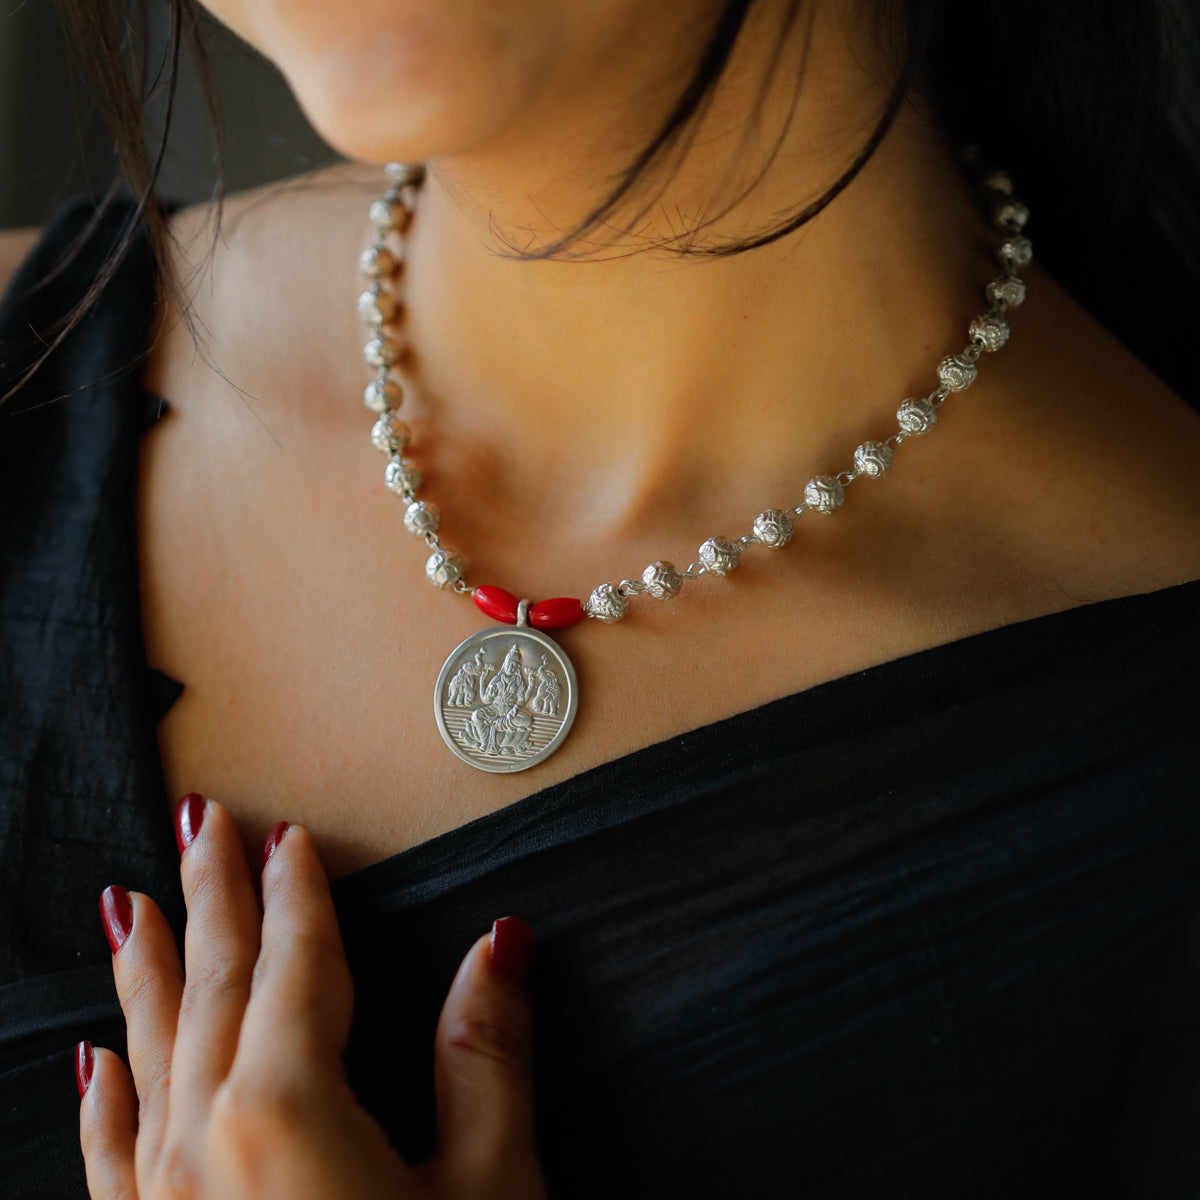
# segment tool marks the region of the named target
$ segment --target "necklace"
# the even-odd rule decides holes
[[[565,741],[578,707],[578,684],[573,666],[559,645],[544,632],[573,625],[586,617],[608,624],[623,619],[629,599],[643,595],[662,602],[676,598],[684,584],[704,576],[726,576],[738,567],[742,552],[756,546],[778,551],[790,542],[795,524],[806,513],[831,514],[843,504],[847,487],[857,480],[879,478],[891,468],[894,454],[907,439],[926,435],[936,424],[940,407],[951,393],[963,391],[975,381],[981,355],[1001,348],[1010,338],[1006,312],[1024,302],[1026,287],[1018,273],[1032,261],[1032,244],[1023,234],[1029,209],[1013,195],[1012,180],[998,169],[979,173],[978,185],[1000,239],[996,254],[1002,271],[986,285],[989,309],[971,320],[967,347],[942,359],[936,369],[938,386],[926,396],[905,399],[894,413],[898,429],[885,439],[857,445],[850,468],[834,474],[817,474],[805,484],[802,503],[787,509],[767,508],[754,519],[751,532],[733,540],[714,535],[699,545],[698,558],[683,571],[664,559],[649,564],[639,578],[597,584],[585,602],[565,596],[533,603],[498,587],[467,585],[463,560],[440,543],[441,514],[434,503],[417,497],[423,478],[415,461],[406,455],[412,433],[400,414],[406,388],[398,369],[406,348],[395,331],[404,313],[395,288],[403,269],[403,252],[424,174],[422,165],[394,163],[385,166],[386,191],[370,205],[369,219],[376,236],[360,257],[359,269],[368,282],[358,301],[359,314],[371,329],[362,357],[375,374],[362,395],[365,406],[377,415],[371,431],[372,444],[389,457],[384,474],[385,486],[404,500],[403,527],[429,547],[425,576],[436,587],[471,596],[481,612],[501,624],[471,635],[450,652],[435,683],[433,714],[448,748],[467,764],[486,771],[507,773],[527,769],[545,760]]]

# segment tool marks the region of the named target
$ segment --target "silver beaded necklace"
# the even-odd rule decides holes
[[[480,611],[500,624],[469,636],[452,651],[439,672],[434,691],[434,716],[447,747],[465,763],[487,772],[516,772],[539,764],[564,742],[578,709],[578,685],[574,668],[560,646],[544,632],[572,625],[587,617],[609,624],[623,619],[630,598],[675,599],[685,583],[706,575],[725,576],[738,567],[742,552],[755,546],[778,551],[791,540],[795,522],[806,513],[831,514],[844,503],[846,488],[859,478],[879,478],[890,469],[895,451],[909,438],[923,436],[936,425],[939,409],[949,395],[973,384],[981,354],[1001,349],[1010,335],[1005,313],[1024,302],[1026,287],[1018,273],[1032,261],[1032,245],[1023,233],[1029,214],[1004,171],[982,172],[978,183],[1001,239],[996,252],[1002,271],[986,285],[989,309],[970,322],[968,346],[937,364],[938,386],[927,396],[904,399],[895,414],[898,429],[883,440],[857,445],[849,470],[815,476],[805,485],[802,503],[788,509],[766,509],[754,519],[751,532],[732,540],[714,535],[699,545],[698,559],[682,570],[662,559],[649,564],[638,578],[597,584],[585,602],[567,596],[532,603],[498,587],[467,585],[462,559],[442,546],[439,536],[441,517],[435,504],[416,497],[423,480],[417,464],[406,455],[412,432],[399,414],[406,388],[397,371],[405,346],[393,331],[403,312],[395,290],[403,265],[403,253],[424,171],[422,165],[393,163],[385,167],[386,190],[368,209],[375,239],[360,256],[360,270],[369,283],[358,299],[358,310],[372,332],[362,355],[375,374],[364,390],[364,405],[378,416],[371,430],[371,443],[389,458],[383,475],[386,486],[405,501],[404,528],[427,544],[426,578],[437,587],[472,597]]]

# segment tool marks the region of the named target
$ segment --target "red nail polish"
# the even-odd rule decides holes
[[[205,812],[205,799],[201,794],[192,792],[182,797],[176,808],[175,825],[176,841],[181,856],[199,833]]]
[[[116,954],[127,939],[133,927],[133,911],[128,893],[121,887],[114,885],[105,889],[100,898],[100,912],[105,931],[112,953]]]
[[[270,831],[263,847],[261,865],[264,869],[289,828],[289,823],[285,821],[280,821]]]
[[[91,1081],[94,1067],[94,1052],[90,1043],[86,1040],[81,1042],[76,1046],[75,1063],[75,1069],[78,1092],[81,1100],[86,1092]]]
[[[534,933],[520,918],[506,917],[495,920],[492,928],[490,950],[490,961],[495,972],[523,992],[528,993],[532,984],[533,965]]]

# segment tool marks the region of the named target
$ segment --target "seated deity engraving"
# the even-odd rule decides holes
[[[462,664],[447,685],[447,704],[456,707],[469,707],[475,703],[478,680],[487,667],[485,650],[480,647],[473,660]]]
[[[472,748],[489,756],[514,755],[521,751],[533,730],[533,718],[525,709],[537,683],[537,677],[524,667],[520,646],[514,643],[509,648],[498,671],[489,663],[485,663],[478,679],[478,695],[483,704],[472,713],[462,732],[462,740]]]
[[[534,713],[541,715],[557,716],[561,691],[561,686],[557,676],[548,661],[547,655],[543,654],[535,674],[536,686],[531,702],[531,707]]]

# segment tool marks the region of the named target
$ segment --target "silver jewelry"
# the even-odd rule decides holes
[[[472,635],[455,648],[442,667],[435,686],[434,709],[438,728],[451,751],[469,765],[491,772],[514,772],[532,767],[553,753],[567,736],[579,705],[575,669],[561,648],[541,630],[567,627],[585,616],[607,624],[622,620],[632,597],[671,600],[700,575],[725,576],[737,569],[746,548],[782,549],[792,540],[795,524],[807,512],[830,514],[843,505],[847,488],[859,478],[875,479],[890,471],[895,453],[908,438],[926,435],[937,423],[939,410],[948,396],[974,384],[981,355],[1002,349],[1011,335],[1006,313],[1024,303],[1026,287],[1018,272],[1032,262],[1032,245],[1023,232],[1030,216],[1005,173],[994,169],[980,175],[980,188],[1002,239],[996,253],[1002,270],[985,288],[990,308],[970,321],[967,347],[942,359],[937,368],[938,386],[926,396],[906,398],[896,411],[897,430],[883,440],[865,442],[854,449],[852,466],[838,473],[815,475],[804,488],[802,503],[787,509],[766,509],[754,519],[750,533],[733,540],[714,535],[699,545],[698,559],[683,570],[664,560],[649,564],[638,578],[598,584],[584,602],[562,597],[532,604],[496,587],[471,587],[464,578],[465,563],[440,542],[441,513],[433,503],[416,497],[423,480],[417,463],[406,455],[412,432],[399,414],[406,388],[397,371],[406,347],[396,329],[405,309],[395,289],[404,266],[404,239],[412,225],[423,165],[393,163],[384,167],[387,189],[368,209],[376,238],[360,255],[359,268],[368,285],[358,299],[358,312],[371,330],[362,358],[376,373],[363,392],[363,403],[376,417],[370,433],[372,445],[389,456],[384,473],[385,486],[405,500],[403,527],[430,549],[424,572],[434,586],[473,598],[480,610],[504,624]]]

